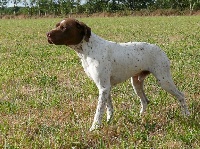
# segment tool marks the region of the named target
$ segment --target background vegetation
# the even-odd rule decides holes
[[[145,90],[150,101],[147,111],[144,116],[139,117],[140,103],[138,97],[134,94],[129,80],[113,88],[112,95],[115,111],[113,121],[108,125],[104,116],[102,129],[98,131],[90,132],[89,131],[93,118],[97,102],[98,90],[92,81],[88,79],[82,68],[79,59],[73,50],[64,46],[60,46],[48,45],[46,37],[46,32],[53,28],[60,19],[40,19],[0,20],[0,131],[0,148],[12,149],[51,148],[51,149],[62,148],[121,148],[200,148],[200,79],[200,36],[199,32],[200,28],[199,16],[194,16],[190,17],[142,17],[88,18],[80,19],[93,29],[91,30],[106,39],[119,42],[138,41],[143,41],[157,44],[166,52],[171,61],[171,66],[172,74],[176,84],[180,90],[184,92],[191,113],[191,117],[185,118],[182,114],[178,102],[171,96],[159,87],[156,83],[155,79],[150,75],[145,82]]]
[[[172,10],[181,11],[189,10],[191,14],[195,10],[200,10],[200,1],[198,0],[141,0],[88,0],[0,0],[0,14],[2,15],[9,14],[22,14],[31,16],[34,15],[44,16],[49,15],[63,15],[77,13],[84,13],[88,14],[102,12],[120,12],[122,11],[126,13],[126,11],[134,11],[143,10],[154,11],[158,9],[168,9]]]

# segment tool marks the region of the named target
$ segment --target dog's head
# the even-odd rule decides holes
[[[70,18],[71,19],[66,19],[56,24],[56,28],[47,33],[48,42],[51,44],[60,45],[75,45],[79,44],[82,40],[86,40],[84,41],[88,42],[91,35],[91,30],[88,26],[81,22],[80,22],[77,20]]]

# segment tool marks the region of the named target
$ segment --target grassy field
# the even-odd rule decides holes
[[[68,47],[49,45],[46,38],[46,32],[53,28],[61,19],[44,19],[0,20],[0,148],[11,149],[26,149],[39,148],[46,149],[91,148],[106,149],[111,148],[115,149],[152,148],[200,148],[200,16],[186,17],[133,17],[111,18],[85,18],[79,19],[92,28],[92,31],[106,39],[119,42],[138,41],[143,41],[157,44],[166,52],[171,61],[171,69],[174,80],[179,89],[184,92],[191,113],[190,117],[186,118],[182,115],[178,101],[159,87],[156,83],[155,78],[151,76],[146,79],[145,84],[145,90],[150,101],[147,111],[143,117],[139,116],[140,104],[139,99],[134,93],[129,80],[123,83],[118,85],[112,89],[112,96],[115,109],[114,118],[110,124],[106,124],[106,120],[104,116],[102,129],[98,131],[88,132],[92,122],[97,102],[98,90],[92,81],[88,79],[75,52]]]

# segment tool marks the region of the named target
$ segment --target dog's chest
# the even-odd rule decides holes
[[[98,73],[104,68],[102,67],[106,67],[108,63],[108,52],[105,46],[105,43],[100,40],[94,39],[93,39],[91,43],[87,44],[83,44],[82,47],[82,52],[79,52],[78,55],[81,60],[82,64],[83,67],[85,72],[90,78],[94,80],[98,75]]]
[[[82,65],[86,74],[92,79],[94,79],[94,77],[96,74],[95,75],[96,69],[99,65],[99,61],[93,58],[89,57],[85,55],[79,55],[79,56],[81,59]]]
[[[89,64],[87,60],[82,58],[81,60],[82,64],[83,67],[86,74],[91,78],[91,76],[89,70]]]

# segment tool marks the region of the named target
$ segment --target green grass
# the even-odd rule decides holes
[[[0,148],[12,149],[49,148],[113,148],[131,148],[200,148],[200,57],[200,21],[199,16],[194,16],[190,17],[137,17],[105,18],[85,18],[79,19],[92,28],[92,31],[106,39],[119,42],[138,41],[143,41],[157,44],[166,52],[171,61],[171,69],[174,80],[179,89],[185,93],[191,114],[187,119],[182,114],[178,102],[170,95],[161,89],[156,83],[155,79],[151,76],[146,79],[145,84],[145,91],[151,102],[144,116],[139,116],[140,105],[139,98],[134,95],[133,90],[130,84],[130,80],[118,85],[112,89],[112,96],[115,109],[114,118],[110,124],[106,124],[105,116],[103,120],[103,126],[100,131],[90,132],[88,131],[91,126],[97,102],[98,90],[92,81],[88,79],[75,52],[68,47],[49,45],[46,38],[46,32],[53,28],[61,19],[50,19],[0,20]]]

